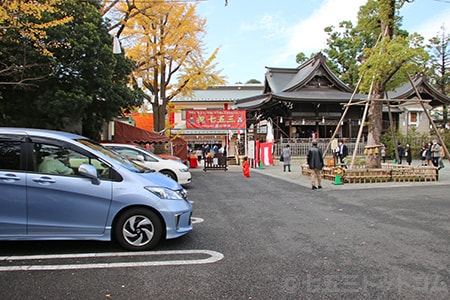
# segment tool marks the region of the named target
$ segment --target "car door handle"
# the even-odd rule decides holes
[[[0,176],[0,180],[5,180],[10,181],[14,180],[17,181],[21,179],[22,178],[18,177],[14,174],[5,174]]]
[[[45,177],[35,178],[31,179],[35,182],[42,183],[55,183],[56,181],[50,177],[49,177],[43,176]]]

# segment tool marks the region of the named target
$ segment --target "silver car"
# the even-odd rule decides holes
[[[180,237],[193,229],[191,221],[192,207],[187,198],[187,193],[178,183],[167,177],[139,166],[97,143],[82,136],[63,132],[23,128],[0,128],[0,240],[115,240],[124,248],[130,250],[148,250],[153,248],[164,238],[171,239]]]

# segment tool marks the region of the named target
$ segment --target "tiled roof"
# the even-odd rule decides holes
[[[445,103],[450,104],[450,97],[447,96],[441,93],[432,86],[428,81],[424,74],[417,74],[412,80],[416,88],[419,92],[422,99],[425,100],[432,100],[429,104],[433,107],[441,105]],[[392,91],[386,93],[389,99],[410,99],[414,98],[418,99],[417,95],[415,90],[409,81]]]
[[[210,87],[206,89],[194,89],[192,97],[181,96],[174,99],[173,102],[221,102],[228,101],[232,102],[238,99],[249,97],[261,94],[263,90],[264,86],[260,84],[248,84],[246,85],[234,85],[226,86]]]

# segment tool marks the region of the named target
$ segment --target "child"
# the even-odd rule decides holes
[[[250,169],[248,161],[248,159],[245,155],[243,165],[242,164],[242,169],[244,177],[248,178],[249,176],[250,178]]]

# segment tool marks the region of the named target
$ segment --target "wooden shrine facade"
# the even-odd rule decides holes
[[[356,138],[363,118],[364,105],[350,105],[344,119],[340,119],[347,104],[352,98],[352,103],[365,103],[369,95],[363,94],[354,94],[353,90],[341,81],[330,69],[323,54],[321,52],[296,68],[273,68],[267,67],[265,78],[263,94],[241,99],[235,101],[235,108],[247,110],[247,126],[269,118],[274,122],[275,139],[286,138],[330,138],[338,128],[338,137]],[[392,114],[394,131],[398,129],[403,124],[405,109],[408,105],[404,99],[416,99],[414,90],[420,90],[421,98],[429,100],[428,105],[432,108],[450,103],[450,98],[438,92],[428,83],[423,75],[419,75],[414,78],[415,89],[409,82],[389,94],[389,99],[402,99],[403,108],[401,104],[390,108]],[[383,128],[386,132],[391,129],[387,107],[383,111]]]

